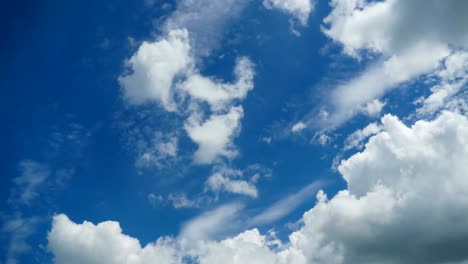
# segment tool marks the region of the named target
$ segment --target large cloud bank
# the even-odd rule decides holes
[[[257,229],[248,230],[236,236],[219,241],[207,239],[188,240],[182,235],[177,238],[161,238],[143,248],[137,240],[123,234],[117,222],[105,222],[95,225],[88,222],[75,224],[64,215],[56,215],[48,237],[49,248],[54,255],[56,263],[181,263],[188,260],[194,260],[200,263],[466,263],[468,259],[467,241],[468,233],[468,144],[468,120],[465,116],[452,112],[444,112],[433,121],[419,121],[409,127],[392,115],[385,115],[381,121],[382,130],[368,140],[363,151],[343,160],[338,169],[349,186],[329,199],[323,191],[318,192],[316,205],[303,215],[303,226],[289,236],[289,241],[283,245],[267,235],[261,235]]]

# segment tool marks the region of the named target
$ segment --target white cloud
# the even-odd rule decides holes
[[[152,263],[156,260],[160,264],[181,263],[177,252],[170,239],[161,239],[142,248],[138,240],[129,236],[122,234],[122,230],[117,222],[108,221],[95,225],[86,221],[81,224],[74,223],[68,219],[68,217],[62,214],[54,217],[52,228],[48,235],[48,247],[54,254],[54,262],[58,264],[79,264],[83,263],[94,264],[100,264],[104,263],[113,264],[137,264]]]
[[[218,172],[216,172],[208,178],[205,184],[207,188],[214,192],[224,191],[236,194],[245,195],[254,198],[258,197],[258,191],[255,185],[247,181],[239,179],[233,179]]]
[[[189,70],[193,62],[190,53],[191,46],[189,42],[187,30],[174,29],[168,33],[165,37],[153,43],[143,42],[134,55],[127,62],[133,71],[129,75],[121,76],[119,80],[123,88],[125,98],[129,103],[136,104],[140,104],[152,101],[158,102],[168,111],[176,111],[176,105],[174,101],[172,88],[174,79],[180,74],[184,73]]]
[[[199,147],[195,155],[195,163],[206,164],[213,162],[219,155],[230,158],[235,156],[236,152],[231,141],[240,128],[240,120],[243,115],[242,107],[232,107],[234,100],[243,100],[249,91],[253,89],[254,67],[253,63],[246,57],[241,57],[237,59],[234,71],[235,79],[234,83],[226,83],[213,77],[202,76],[197,66],[203,57],[210,55],[212,51],[223,36],[224,32],[223,28],[238,15],[249,2],[245,0],[228,0],[224,1],[204,0],[199,1],[187,0],[177,1],[177,9],[158,27],[162,33],[159,39],[154,42],[144,42],[127,62],[131,72],[118,78],[124,92],[124,97],[128,103],[138,105],[150,102],[158,102],[167,111],[176,112],[184,118],[188,118],[184,127],[189,136]],[[146,151],[138,158],[137,166],[162,163],[161,153],[170,157],[175,157],[172,153],[176,151],[174,141],[169,145],[160,145],[164,149]],[[201,117],[205,115],[202,105],[203,101],[211,105],[211,117],[206,122],[202,123]],[[206,135],[214,136],[214,142],[210,142]],[[227,109],[231,109],[227,114],[223,114]],[[213,128],[222,130],[208,131]]]
[[[249,91],[253,89],[254,67],[252,62],[247,57],[242,57],[237,60],[234,72],[236,79],[234,83],[224,83],[221,81],[202,76],[198,73],[190,74],[185,81],[180,84],[179,88],[187,92],[194,99],[207,102],[213,111],[217,111],[225,108],[230,105],[231,102],[236,99],[244,99]]]
[[[314,0],[263,0],[263,5],[268,9],[277,9],[288,14],[292,16],[299,21],[301,25],[305,26],[307,24],[310,13],[314,10],[315,4]]]
[[[387,115],[382,118],[383,130],[369,140],[364,151],[354,155],[340,164],[339,170],[348,184],[348,189],[340,192],[329,201],[323,192],[318,195],[319,203],[304,215],[304,227],[290,236],[292,247],[301,250],[310,262],[316,263],[458,263],[468,258],[466,251],[461,247],[467,235],[468,225],[466,214],[468,207],[468,182],[466,178],[468,153],[468,121],[466,117],[454,113],[446,112],[434,121],[420,121],[411,127],[406,126],[394,116]]]
[[[193,254],[198,260],[200,264],[213,264],[217,263],[234,264],[250,263],[261,264],[267,264],[276,263],[277,255],[268,248],[268,239],[266,236],[262,236],[256,228],[251,230],[248,230],[236,236],[219,242],[209,241],[201,243]]]
[[[291,130],[293,133],[297,133],[305,129],[306,128],[306,124],[301,121],[302,122],[299,122],[293,125],[293,128],[292,126]]]
[[[331,0],[332,11],[324,20],[326,26],[322,31],[334,41],[343,45],[344,52],[352,56],[359,58],[367,52],[379,55],[383,61],[370,66],[358,76],[337,87],[331,96],[333,111],[330,126],[339,125],[359,112],[368,102],[383,96],[385,92],[422,75],[431,73],[437,69],[441,61],[450,54],[451,47],[468,48],[468,24],[464,18],[465,14],[468,10],[468,5],[462,1],[450,0],[441,3],[434,1],[416,1],[390,0],[374,2],[359,0]]]
[[[207,121],[202,121],[198,115],[192,115],[187,121],[184,127],[190,139],[198,145],[198,149],[195,153],[194,158],[194,162],[201,164],[208,164],[213,162],[216,158],[220,157],[233,158],[237,153],[232,143],[232,139],[238,132],[240,128],[240,121],[243,116],[243,109],[241,106],[231,107],[231,109],[226,114],[218,115],[212,115]]]
[[[358,130],[354,132],[345,139],[344,145],[344,150],[348,150],[356,148],[360,150],[363,146],[363,141],[369,137],[378,133],[382,130],[382,128],[379,124],[375,123],[371,123],[364,128],[362,129],[358,129]]]

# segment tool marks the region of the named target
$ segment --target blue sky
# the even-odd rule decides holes
[[[465,213],[468,188],[468,121],[466,117],[468,69],[468,21],[464,16],[468,5],[452,0],[443,3],[395,0],[375,1],[341,0],[324,1],[302,0],[141,1],[28,1],[21,3],[6,1],[0,9],[4,37],[1,45],[0,111],[4,125],[0,133],[4,152],[0,190],[1,250],[0,263],[405,263],[465,263],[468,217]],[[426,225],[416,224],[425,219]]]

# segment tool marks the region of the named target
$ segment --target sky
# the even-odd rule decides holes
[[[241,263],[355,264],[360,263],[404,264],[409,263],[468,264],[468,40],[468,2],[456,0],[258,0],[218,0],[8,1],[0,3],[0,25],[3,36],[0,45],[0,115],[3,122],[0,137],[3,154],[0,160],[0,263],[114,264]]]

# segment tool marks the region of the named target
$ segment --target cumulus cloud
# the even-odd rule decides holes
[[[159,102],[167,111],[176,111],[176,106],[173,97],[173,93],[172,88],[174,80],[177,76],[189,70],[193,62],[190,53],[190,46],[187,30],[175,29],[168,33],[166,37],[154,42],[143,42],[136,52],[127,62],[128,66],[132,69],[130,75],[121,76],[119,80],[123,88],[124,93],[124,97],[129,103],[136,104],[140,104],[153,101]]]
[[[410,127],[405,125],[396,116],[386,115],[382,118],[382,131],[371,137],[363,150],[342,161],[338,169],[349,186],[330,199],[322,190],[317,193],[317,205],[303,215],[303,226],[289,236],[289,243],[275,249],[269,246],[268,237],[262,235],[255,229],[246,231],[237,236],[218,241],[213,240],[213,230],[217,234],[227,227],[221,223],[230,222],[237,226],[236,217],[240,207],[236,205],[228,205],[203,214],[186,225],[178,239],[162,239],[141,249],[137,240],[124,235],[116,222],[109,222],[93,225],[89,223],[75,224],[62,215],[55,217],[49,237],[49,246],[57,263],[147,263],[151,261],[161,263],[180,263],[182,254],[202,263],[306,263],[466,263],[468,256],[466,249],[466,241],[468,226],[468,182],[467,178],[468,164],[468,120],[466,116],[451,112],[444,112],[433,121],[419,121]],[[146,250],[154,254],[144,262],[141,252]]]
[[[356,77],[337,87],[331,96],[334,113],[328,125],[335,126],[340,124],[360,112],[367,103],[384,95],[385,92],[422,75],[431,73],[437,69],[441,61],[450,54],[453,47],[460,48],[468,48],[468,23],[464,17],[468,9],[468,4],[461,1],[451,0],[441,3],[437,1],[421,1],[387,0],[378,2],[357,0],[331,0],[332,12],[324,19],[325,25],[323,32],[334,41],[341,44],[345,53],[359,59],[365,54],[371,53],[379,56],[381,60],[370,66]]]
[[[161,36],[154,42],[144,42],[127,62],[129,73],[118,77],[123,90],[123,96],[129,104],[140,105],[152,102],[159,103],[166,111],[179,113],[183,118],[188,118],[185,128],[191,139],[195,139],[195,143],[203,143],[199,146],[199,150],[195,155],[195,163],[209,163],[219,156],[231,157],[236,154],[231,145],[226,139],[232,140],[233,131],[225,131],[238,129],[239,118],[243,116],[242,108],[235,108],[237,119],[231,114],[221,116],[225,111],[231,108],[233,101],[244,99],[249,91],[253,89],[254,67],[253,63],[246,57],[239,57],[234,68],[235,81],[231,84],[218,79],[201,75],[197,66],[203,57],[209,56],[223,35],[223,28],[233,20],[249,2],[245,0],[229,0],[225,1],[203,0],[199,1],[187,0],[177,1],[177,8],[160,26]],[[210,146],[200,133],[205,133],[207,128],[221,124],[221,134],[216,134],[216,141]],[[158,163],[161,159],[149,152],[145,152],[138,160],[137,165]],[[213,113],[208,121],[204,124],[197,124],[196,119],[204,115],[204,109],[200,103],[208,103]],[[196,109],[197,113],[188,115]],[[226,117],[225,121],[220,121],[222,117]]]
[[[454,113],[446,112],[432,122],[420,121],[409,128],[394,116],[388,115],[382,118],[383,131],[372,137],[367,144],[365,150],[343,161],[338,169],[348,184],[348,189],[340,192],[329,201],[322,191],[318,196],[318,204],[304,215],[304,227],[290,236],[293,247],[299,248],[312,263],[437,263],[460,262],[468,258],[463,246],[468,223],[462,212],[466,212],[468,205],[465,195],[468,185],[466,178],[468,150],[467,146],[468,122],[467,117]]]
[[[180,263],[177,252],[170,239],[161,239],[142,248],[138,240],[123,234],[119,223],[111,221],[107,221],[96,225],[86,221],[81,224],[77,224],[69,220],[67,216],[61,214],[54,217],[52,228],[48,235],[48,247],[54,254],[54,262],[59,264],[63,263],[74,264],[84,263],[95,264],[110,263],[108,264],[151,263],[155,261],[166,264],[173,263]]]
[[[315,4],[314,0],[264,0],[263,5],[268,9],[277,9],[290,15],[296,19],[300,24],[304,26],[307,24],[310,13],[314,10]]]
[[[240,128],[240,121],[243,116],[243,110],[242,106],[231,107],[227,114],[213,115],[207,120],[203,121],[198,115],[192,115],[187,121],[184,127],[188,135],[192,141],[198,144],[198,148],[194,155],[194,162],[201,164],[208,164],[213,162],[219,155],[228,158],[232,158],[236,156],[237,152],[232,144],[232,140]]]

